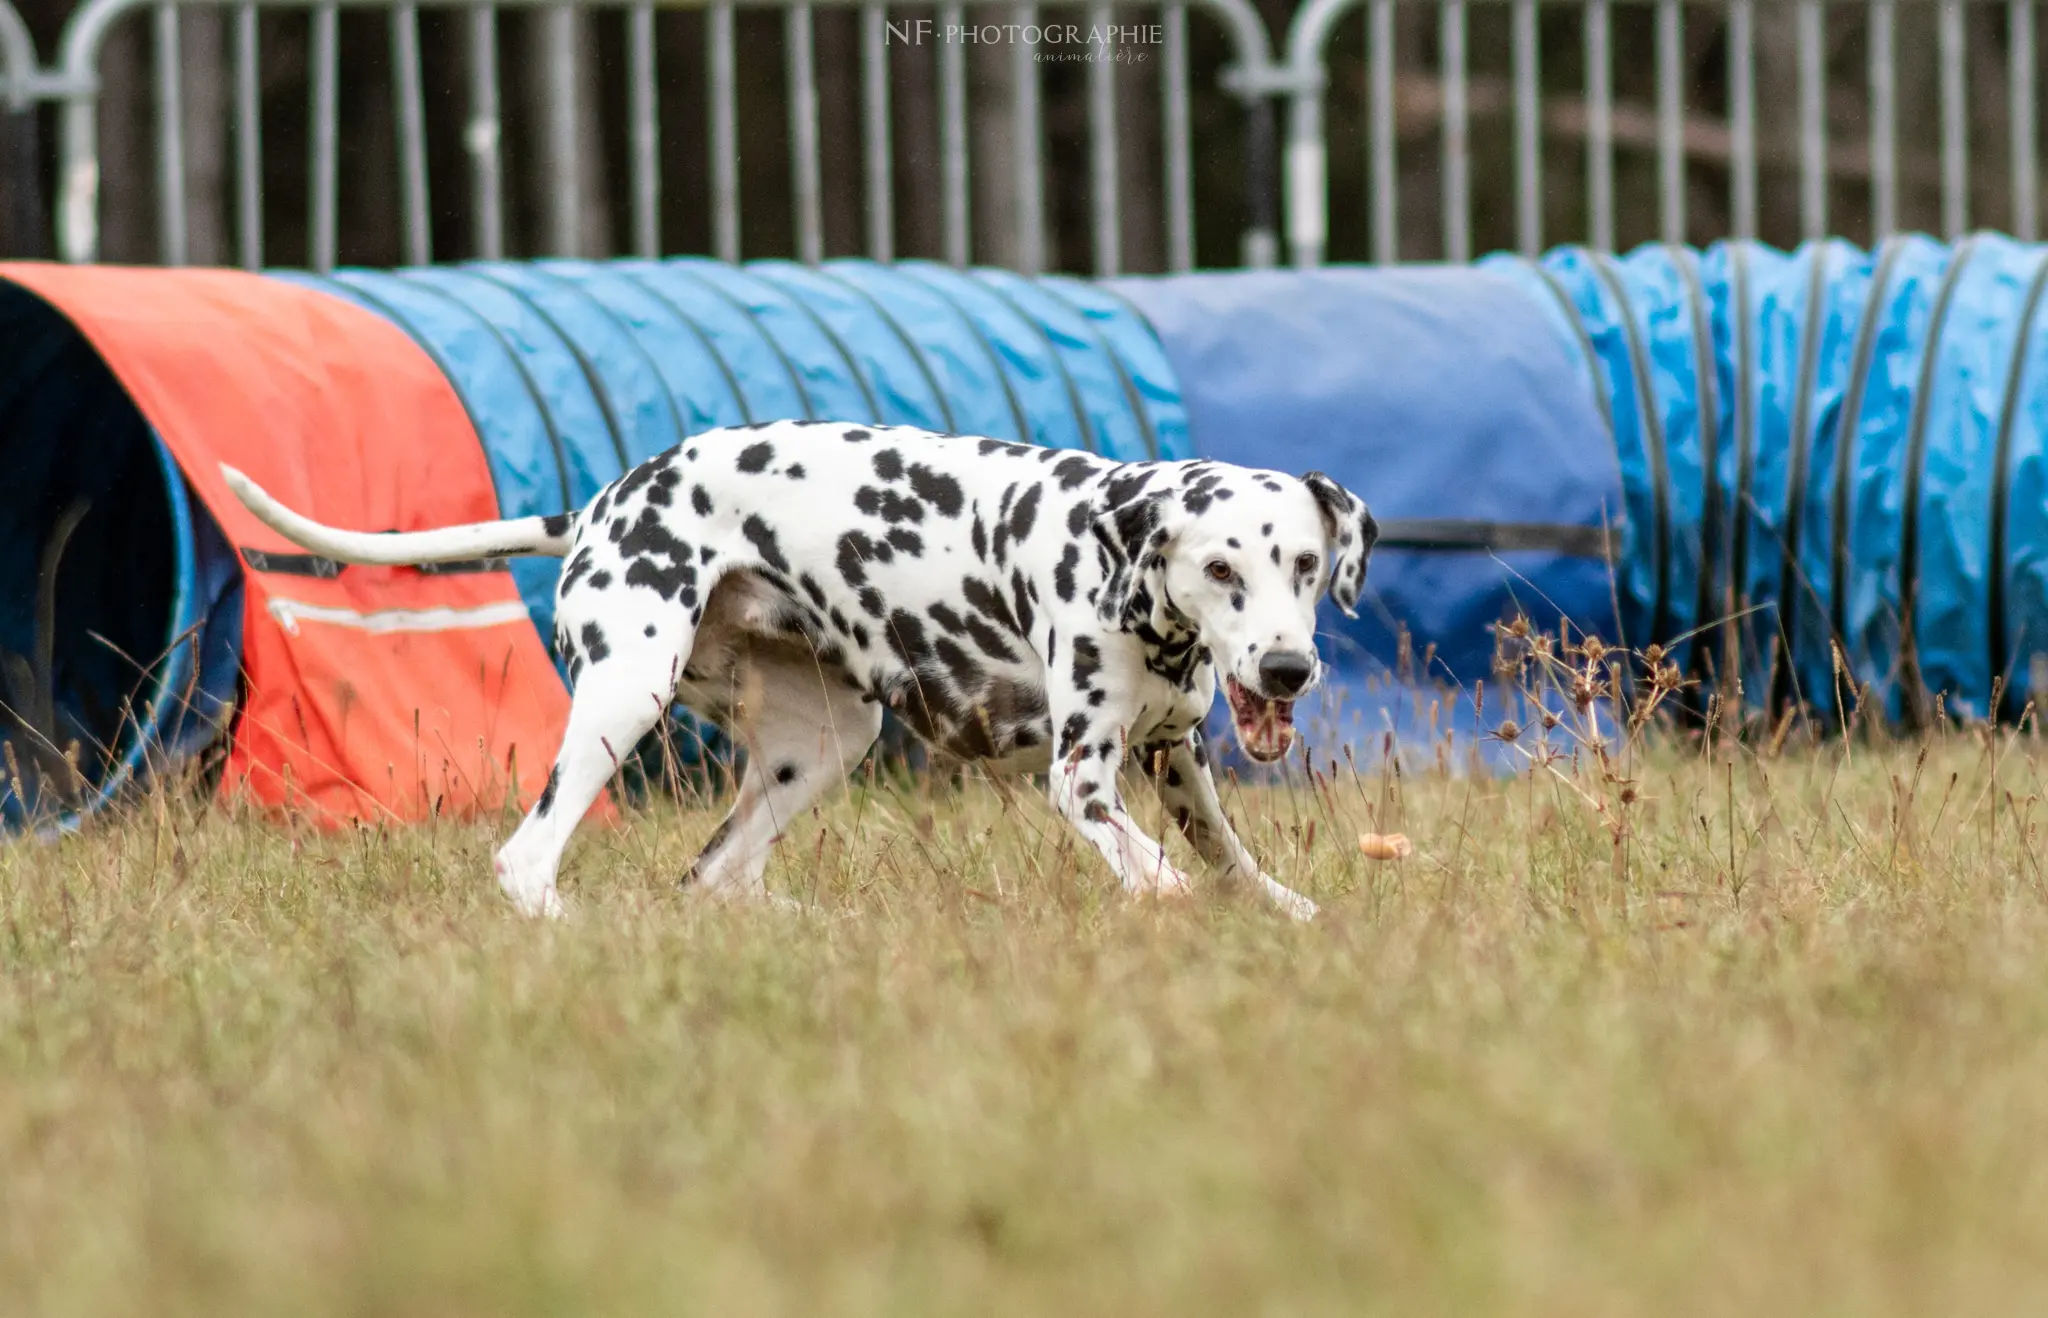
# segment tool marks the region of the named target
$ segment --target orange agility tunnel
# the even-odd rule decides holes
[[[221,790],[326,821],[395,821],[531,802],[545,781],[569,702],[550,647],[556,560],[532,559],[415,569],[348,566],[309,555],[256,522],[223,485],[218,466],[229,462],[314,519],[362,530],[409,530],[579,507],[635,463],[711,426],[794,417],[896,423],[1093,450],[1124,458],[1191,456],[1185,415],[1160,345],[1142,318],[1111,292],[1075,281],[906,264],[675,261],[485,265],[325,275],[0,264],[0,603],[0,818],[8,828],[64,826],[202,751],[217,751]]]

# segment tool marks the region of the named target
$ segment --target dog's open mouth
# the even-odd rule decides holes
[[[1293,743],[1295,732],[1292,722],[1292,700],[1269,700],[1249,690],[1233,677],[1227,680],[1226,691],[1238,740],[1247,755],[1258,762],[1272,762],[1283,758]]]

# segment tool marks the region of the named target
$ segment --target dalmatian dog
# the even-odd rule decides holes
[[[1051,804],[1131,894],[1181,895],[1190,882],[1125,808],[1118,773],[1133,758],[1197,854],[1223,877],[1249,884],[1294,918],[1311,919],[1316,905],[1262,872],[1224,815],[1199,731],[1221,678],[1242,749],[1256,761],[1279,761],[1293,743],[1292,703],[1318,683],[1315,608],[1325,589],[1348,615],[1355,610],[1378,528],[1363,502],[1322,473],[1293,476],[1207,461],[1120,463],[1086,453],[896,427],[786,421],[705,432],[627,472],[579,512],[407,533],[367,533],[326,527],[288,509],[231,467],[227,483],[259,519],[303,548],[352,564],[411,565],[516,555],[563,555],[554,635],[575,692],[563,742],[543,792],[494,862],[500,886],[526,914],[558,914],[557,866],[572,832],[626,755],[676,701],[732,733],[749,752],[735,804],[687,875],[718,894],[762,899],[769,848],[783,831],[862,759],[891,708],[933,748],[995,770],[1046,774]]]

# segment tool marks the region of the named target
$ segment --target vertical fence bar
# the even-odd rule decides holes
[[[1370,58],[1369,81],[1369,147],[1371,159],[1373,232],[1373,261],[1384,264],[1399,260],[1394,90],[1394,0],[1369,0],[1368,17]]]
[[[2023,241],[2035,241],[2037,228],[2037,186],[2035,100],[2035,41],[2033,0],[2008,0],[2010,151],[2011,155],[2013,235]]]
[[[421,60],[417,9],[414,0],[398,0],[389,15],[400,164],[400,194],[405,261],[413,266],[426,265],[432,258]]]
[[[861,11],[863,113],[865,120],[863,138],[866,203],[867,250],[872,259],[887,262],[894,258],[893,172],[893,143],[891,127],[886,11],[881,4],[865,4]]]
[[[1614,224],[1611,63],[1610,58],[1610,16],[1608,0],[1587,0],[1583,16],[1586,65],[1588,188],[1590,243],[1596,250],[1612,250],[1614,243]]]
[[[650,0],[637,0],[629,10],[628,52],[633,248],[641,258],[656,259],[661,255],[658,90],[656,79],[655,11]]]
[[[1680,0],[1657,0],[1656,29],[1656,132],[1660,190],[1660,233],[1666,243],[1683,243],[1686,230],[1686,159],[1683,132],[1684,92],[1683,41],[1683,14]]]
[[[237,246],[243,268],[258,271],[263,265],[260,86],[259,73],[258,14],[254,3],[242,3],[235,10],[235,71],[236,131]]]
[[[1539,45],[1536,0],[1512,0],[1512,58],[1513,62],[1517,246],[1523,255],[1533,257],[1541,253],[1542,238],[1541,143]]]
[[[166,1],[154,6],[155,84],[157,107],[157,167],[160,259],[169,266],[184,266],[188,257],[179,21],[176,6]]]
[[[1186,4],[1179,0],[1170,0],[1163,10],[1162,91],[1165,162],[1166,244],[1167,270],[1174,272],[1188,271],[1194,267],[1194,214]]]
[[[1828,170],[1825,113],[1826,92],[1824,62],[1824,13],[1821,0],[1799,0],[1796,15],[1796,44],[1800,157],[1800,194],[1803,237],[1813,241],[1825,237],[1827,232]]]
[[[733,0],[713,0],[707,20],[710,114],[710,153],[711,161],[714,253],[722,260],[734,263],[740,259],[739,199],[734,18]]]
[[[1095,275],[1110,278],[1120,273],[1120,220],[1117,129],[1114,77],[1114,12],[1108,4],[1096,4],[1087,11],[1091,33],[1109,33],[1101,49],[1088,52],[1093,57],[1088,64],[1092,220]]]
[[[1018,5],[1013,16],[1020,33],[1010,44],[1013,91],[1012,114],[1013,153],[1018,263],[1022,273],[1039,274],[1045,266],[1044,198],[1041,155],[1042,117],[1037,55],[1039,45],[1027,35],[1039,28],[1039,13],[1035,3]]]
[[[471,159],[474,251],[478,259],[497,260],[503,257],[502,169],[500,150],[501,128],[497,71],[496,10],[488,5],[478,5],[469,11],[470,115],[465,131],[465,147]]]
[[[809,2],[792,4],[785,12],[785,44],[787,63],[793,191],[799,259],[808,264],[817,264],[823,260],[823,246],[818,111],[812,12]]]
[[[1757,176],[1754,71],[1754,19],[1753,0],[1730,0],[1728,11],[1729,111],[1731,144],[1731,226],[1735,239],[1746,240],[1755,239],[1757,222]]]
[[[331,272],[337,260],[338,151],[338,7],[330,0],[315,7],[311,19],[311,130],[310,134],[311,210],[309,229],[309,263],[316,272]]]
[[[1462,262],[1470,258],[1471,226],[1469,191],[1469,149],[1466,53],[1466,17],[1464,0],[1442,0],[1440,11],[1440,37],[1439,60],[1444,97],[1442,131],[1443,166],[1442,171],[1445,255],[1449,261]]]
[[[1966,45],[1963,0],[1942,0],[1939,9],[1939,72],[1941,115],[1941,183],[1944,236],[1952,242],[1964,235],[1969,225],[1967,111],[1965,80]]]
[[[971,258],[968,163],[968,117],[964,49],[957,39],[943,39],[940,46],[939,57],[943,238],[946,262],[956,267],[965,267]],[[958,34],[963,26],[963,7],[958,1],[940,6],[939,17],[942,33]]]
[[[582,195],[579,150],[581,108],[577,72],[577,50],[582,37],[580,12],[568,4],[545,7],[539,15],[547,30],[545,70],[546,156],[557,181],[548,193],[550,200],[548,246],[552,255],[569,258],[582,256]]]
[[[1894,22],[1893,0],[1870,0],[1867,16],[1868,30],[1871,180],[1870,210],[1873,242],[1892,234],[1897,228],[1896,116],[1895,69],[1893,50]]]

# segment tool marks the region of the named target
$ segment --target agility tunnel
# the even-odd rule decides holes
[[[631,465],[709,427],[798,417],[903,424],[1139,458],[1190,456],[1185,410],[1156,339],[1127,304],[1086,283],[921,265],[671,262],[497,264],[314,276],[0,265],[0,457],[17,476],[0,502],[0,672],[6,673],[7,819],[77,817],[135,778],[226,739],[225,786],[331,818],[401,819],[534,797],[557,742],[567,695],[548,667],[556,560],[481,562],[432,571],[346,567],[299,552],[253,521],[219,480],[226,460],[313,516],[341,525],[398,530],[580,507]],[[76,528],[62,522],[74,501],[88,509]]]
[[[0,452],[14,478],[0,497],[0,680],[5,682],[8,818],[76,814],[208,745],[225,749],[224,785],[333,818],[406,819],[532,797],[567,703],[548,651],[555,561],[476,562],[445,573],[343,568],[293,551],[247,517],[215,475],[225,459],[324,521],[389,530],[575,508],[631,464],[712,425],[801,417],[911,424],[1136,458],[1206,456],[1293,472],[1321,469],[1365,496],[1383,525],[1359,619],[1322,616],[1329,682],[1296,716],[1321,752],[1474,737],[1498,622],[1514,615],[1638,647],[1661,644],[1694,676],[1759,708],[1797,702],[1831,720],[1854,685],[1893,719],[2017,713],[2048,681],[2048,494],[2041,469],[2048,396],[2032,359],[2048,250],[1985,235],[1951,247],[1907,237],[1870,252],[1831,242],[1784,253],[1749,244],[1602,255],[1578,249],[1450,267],[1222,273],[1087,282],[907,263],[542,262],[309,276],[0,265]]]

